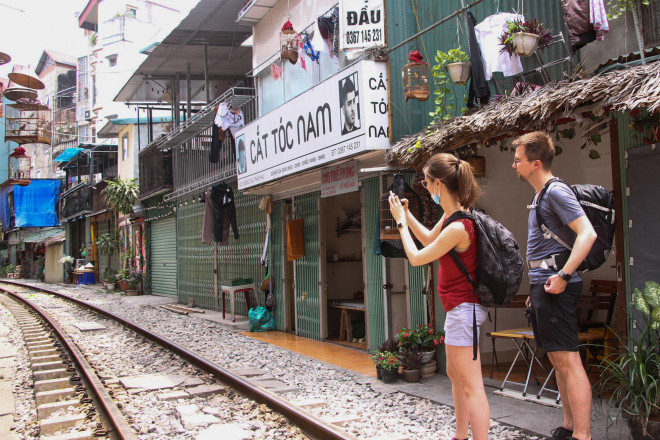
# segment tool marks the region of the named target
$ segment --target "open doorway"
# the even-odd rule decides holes
[[[362,226],[360,192],[352,192],[323,199],[323,207],[325,222],[324,228],[325,268],[325,294],[327,302],[326,331],[328,341],[358,349],[367,350],[364,290],[364,276],[362,258]]]

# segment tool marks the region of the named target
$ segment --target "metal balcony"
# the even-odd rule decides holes
[[[67,191],[61,195],[60,204],[60,218],[62,221],[89,214],[93,212],[92,197],[93,189],[86,183],[82,183]]]
[[[140,193],[139,198],[142,200],[171,191],[173,187],[172,160],[172,150],[162,151],[154,145],[142,151],[139,155],[139,179]]]

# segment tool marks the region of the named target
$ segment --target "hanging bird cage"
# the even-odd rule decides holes
[[[297,63],[299,54],[298,51],[298,43],[297,32],[293,28],[291,22],[287,20],[287,21],[282,28],[280,34],[281,59],[290,61],[293,65]]]
[[[400,240],[400,233],[398,229],[396,220],[393,217],[390,210],[389,199],[389,191],[380,196],[379,213],[379,236],[381,241],[390,240]],[[405,197],[408,201],[408,208],[411,213],[417,217],[420,210],[419,196],[406,185],[405,192]]]
[[[419,51],[416,50],[409,53],[409,63],[405,64],[402,71],[402,79],[404,90],[405,100],[411,99],[416,99],[420,101],[426,101],[429,96],[429,76],[427,63],[422,62],[423,58]]]
[[[22,147],[16,147],[13,153],[9,155],[9,183],[25,186],[30,183],[30,176],[31,160],[29,156],[25,155],[25,149]]]

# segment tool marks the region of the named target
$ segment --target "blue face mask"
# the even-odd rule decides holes
[[[431,199],[432,197],[433,202],[437,204],[438,205],[440,205],[440,196],[437,194],[432,194]]]

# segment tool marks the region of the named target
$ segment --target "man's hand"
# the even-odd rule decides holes
[[[547,280],[544,286],[546,292],[552,294],[559,294],[563,292],[566,288],[567,282],[562,279],[557,273],[556,275],[550,276]]]

